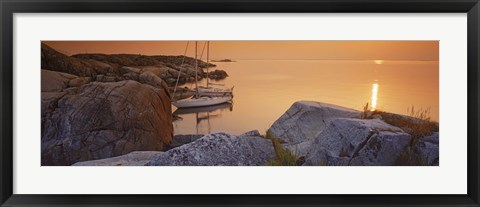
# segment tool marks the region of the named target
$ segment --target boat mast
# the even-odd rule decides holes
[[[189,45],[189,41],[187,41],[187,43],[182,59],[178,73],[176,81],[174,90],[172,98],[173,101],[175,98],[175,96],[179,81],[181,73],[182,67],[184,63],[187,52]]]
[[[198,66],[197,53],[198,41],[196,41],[195,44],[195,79],[196,93],[195,97],[198,98],[199,96],[198,79]]]
[[[207,64],[207,78],[206,76],[207,82],[207,89],[209,86],[209,41],[207,41],[207,62],[206,60]]]

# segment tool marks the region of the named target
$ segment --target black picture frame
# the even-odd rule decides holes
[[[143,206],[278,206],[354,206],[388,205],[407,206],[480,206],[479,195],[479,132],[480,128],[478,124],[479,112],[479,50],[479,20],[480,6],[477,0],[382,0],[257,0],[253,1],[225,0],[146,0],[139,1],[131,0],[87,0],[83,1],[51,0],[0,0],[1,18],[1,75],[0,93],[1,107],[1,126],[0,195],[1,206]],[[13,102],[13,14],[18,13],[115,13],[118,12],[152,13],[156,12],[175,13],[190,13],[221,13],[229,12],[238,13],[256,13],[260,12],[271,13],[304,13],[308,12],[353,13],[467,13],[468,23],[468,158],[468,193],[464,195],[27,195],[13,194],[13,152],[12,145],[14,137],[13,128],[13,110],[15,106]],[[446,179],[457,179],[450,177]]]

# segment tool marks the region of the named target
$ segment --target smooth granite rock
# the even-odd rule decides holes
[[[410,135],[399,128],[390,125],[378,119],[357,119],[339,118],[331,121],[327,128],[317,135],[311,145],[310,150],[306,156],[306,160],[305,165],[353,165],[362,166],[367,165],[369,166],[374,165],[387,166],[394,165],[395,160],[400,154],[404,150],[408,147],[411,139]]]
[[[133,151],[157,151],[165,149],[171,144],[173,130],[170,99],[165,90],[133,81],[121,81],[109,83],[93,82],[82,86],[68,94],[53,94],[47,99],[42,98],[42,165],[70,165],[77,162],[123,155]]]
[[[205,136],[192,142],[173,149],[154,157],[147,165],[154,166],[252,166],[265,165],[267,162],[275,157],[275,152],[271,141],[260,137],[239,137],[224,133],[213,133]]]

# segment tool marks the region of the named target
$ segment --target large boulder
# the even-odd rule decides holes
[[[331,121],[328,127],[316,136],[315,140],[311,144],[311,148],[305,159],[305,165],[357,165],[361,166],[368,165],[368,166],[375,165],[387,166],[394,165],[397,158],[409,145],[411,139],[410,135],[399,128],[390,125],[378,119],[372,119],[368,120],[360,119],[350,119],[342,118]]]
[[[133,81],[121,81],[109,83],[93,82],[82,86],[70,93],[57,95],[50,98],[49,107],[42,106],[42,165],[69,165],[81,161],[106,158],[125,154],[134,151],[157,151],[166,149],[171,142],[173,130],[170,99],[165,90]]]
[[[71,74],[53,71],[41,69],[41,106],[42,116],[44,113],[42,112],[49,112],[55,109],[58,101],[62,97],[67,94],[68,88],[75,84],[75,86],[79,86],[84,84],[86,80],[82,77],[80,77]]]
[[[164,152],[156,151],[135,151],[125,155],[109,158],[97,160],[86,161],[80,162],[73,164],[73,166],[143,166],[150,161],[150,159],[157,155],[158,155]]]
[[[423,159],[425,165],[431,165],[438,166],[439,164],[439,134],[440,133],[436,132],[431,135],[426,137],[424,137],[419,139],[415,146],[415,152],[419,154]]]
[[[270,160],[275,158],[275,152],[271,141],[267,139],[257,136],[245,136],[239,137],[224,133],[215,133],[213,134],[209,134],[195,141],[170,150],[155,157],[149,162],[146,164],[152,166],[252,166],[265,165]]]
[[[56,109],[57,107],[58,100],[62,98],[63,96],[67,94],[67,92],[41,92],[41,109],[42,119],[48,113],[49,113]]]
[[[300,101],[295,103],[277,120],[273,124],[269,130],[271,134],[279,139],[283,147],[293,151],[296,155],[301,156],[305,155],[310,146],[310,142],[315,138],[317,134],[324,130],[329,124],[333,120],[340,118],[356,118],[360,117],[360,112],[355,110],[329,104],[310,101]]]

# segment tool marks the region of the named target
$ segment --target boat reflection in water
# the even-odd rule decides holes
[[[179,108],[175,111],[173,113],[174,116],[177,116],[183,119],[182,115],[186,115],[186,116],[195,114],[196,134],[199,134],[199,128],[201,128],[201,123],[206,121],[207,125],[207,129],[206,133],[210,133],[211,129],[211,125],[210,120],[212,119],[219,118],[221,117],[223,112],[228,111],[233,111],[233,103],[228,102],[226,103],[216,105],[201,107],[183,108]]]

